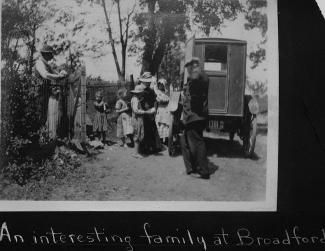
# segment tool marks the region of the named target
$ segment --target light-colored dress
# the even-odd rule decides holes
[[[62,113],[61,110],[60,93],[60,89],[58,86],[54,86],[53,83],[55,84],[53,80],[48,79],[48,74],[52,74],[53,72],[52,68],[51,67],[46,61],[43,57],[39,57],[37,61],[36,60],[35,68],[37,75],[45,81],[44,84],[47,83],[50,89],[49,100],[48,98],[47,108],[47,112],[46,125],[49,135],[50,138],[57,138],[58,128],[60,121]]]
[[[144,136],[144,127],[143,116],[144,112],[141,107],[141,105],[139,99],[135,96],[133,96],[131,100],[132,118],[132,125],[134,130],[133,135],[134,141],[137,143],[141,142],[143,140]]]
[[[121,138],[131,134],[133,134],[133,128],[132,124],[131,117],[128,112],[124,112],[120,114],[117,120],[117,137]],[[127,104],[124,100],[120,99],[116,101],[116,104],[115,109],[119,110],[123,109],[128,108]]]
[[[169,131],[169,127],[171,116],[169,109],[168,111],[168,106],[169,98],[166,94],[159,90],[157,91],[156,92],[157,96],[156,98],[158,105],[156,116],[155,120],[156,120],[157,127],[159,135],[160,138],[164,138],[168,137]]]

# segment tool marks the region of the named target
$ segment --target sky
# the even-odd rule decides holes
[[[81,33],[74,38],[76,40],[91,39],[95,44],[97,40],[108,40],[108,35],[105,30],[106,26],[104,13],[102,7],[96,5],[90,6],[88,3],[78,8],[74,0],[54,0],[53,2],[56,6],[60,6],[61,10],[65,10],[70,9],[72,13],[76,13],[76,20],[73,21],[78,23],[78,11],[86,12],[86,22],[91,29],[87,29],[87,33]],[[217,37],[238,39],[247,41],[247,51],[248,53],[254,48],[261,38],[260,32],[256,29],[248,31],[244,29],[245,19],[242,13],[233,21],[226,21],[221,28],[221,33],[214,31],[211,32],[210,37]],[[86,67],[87,75],[90,75],[94,77],[100,76],[102,79],[107,80],[114,81],[118,79],[114,60],[111,51],[110,45],[106,45],[102,51],[105,55],[98,58],[93,58],[90,54],[83,57]],[[266,79],[267,60],[253,70],[251,68],[251,63],[249,59],[247,61],[247,77],[251,80],[265,81]],[[139,55],[131,56],[127,56],[126,67],[126,76],[133,74],[135,78],[139,77],[141,66],[136,62]],[[113,7],[111,14],[113,32],[118,30],[117,13]],[[130,8],[133,0],[129,0],[127,1],[122,1],[122,16],[125,15],[126,11]],[[50,22],[47,24],[47,28],[54,29],[58,32],[63,28]],[[203,37],[203,34],[193,28],[191,32],[196,32],[196,38]],[[107,1],[107,9],[110,9],[109,1]],[[120,55],[119,45],[118,48],[117,54]],[[40,37],[44,32],[45,31],[40,31]],[[137,28],[133,24],[132,29]],[[192,36],[189,32],[188,37]],[[266,51],[267,55],[270,52]]]

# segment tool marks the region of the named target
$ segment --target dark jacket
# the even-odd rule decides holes
[[[208,97],[209,81],[208,77],[205,73],[201,73],[197,79],[189,79],[183,90],[184,90],[183,109],[183,123],[186,124],[190,123],[194,121],[203,120],[207,119],[208,113]]]

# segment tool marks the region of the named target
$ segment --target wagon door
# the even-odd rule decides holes
[[[229,71],[229,99],[228,114],[235,116],[241,116],[243,113],[244,99],[243,101],[245,89],[246,67],[246,45],[242,44],[230,44],[229,47],[229,57],[228,55],[229,61],[228,65]]]
[[[227,45],[222,44],[210,43],[202,44],[204,56],[203,68],[209,78],[209,87],[208,100],[209,114],[212,115],[224,114],[227,113],[228,101],[228,66],[227,59],[228,49]]]

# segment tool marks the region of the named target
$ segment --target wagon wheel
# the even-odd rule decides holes
[[[256,115],[251,115],[249,123],[247,124],[248,128],[247,129],[245,137],[244,135],[243,143],[244,153],[246,157],[252,157],[252,154],[253,156],[256,141],[257,127],[257,120]]]
[[[174,154],[174,141],[173,137],[174,125],[174,115],[175,114],[171,113],[170,120],[169,132],[168,139],[168,150],[169,156],[173,156]]]

